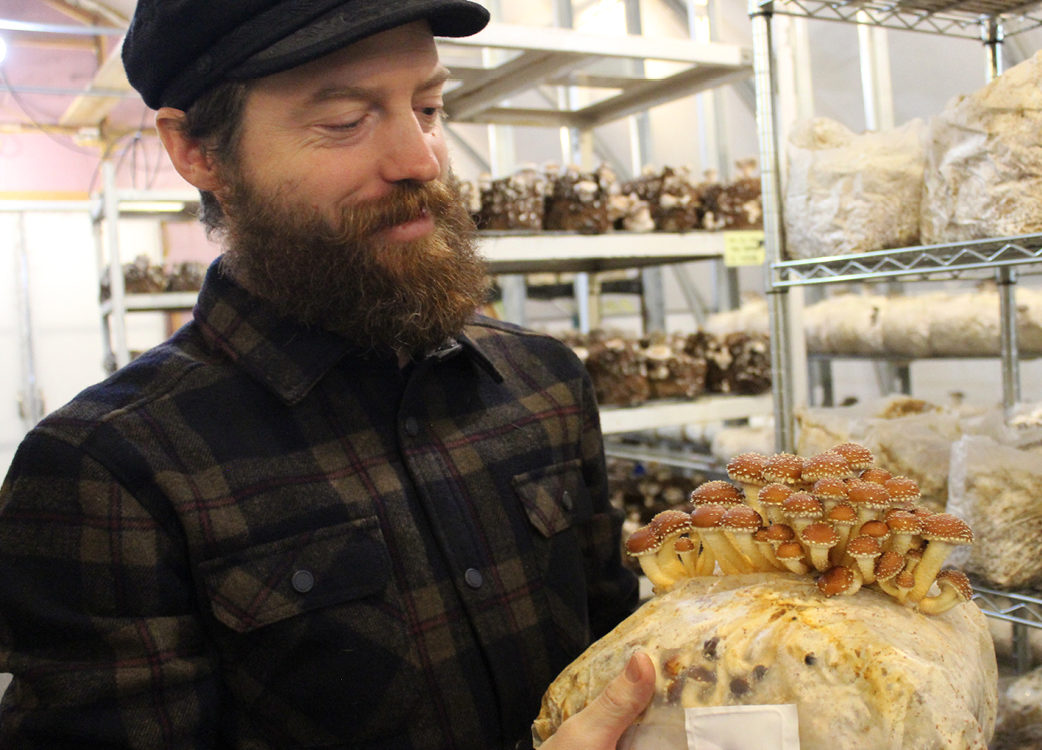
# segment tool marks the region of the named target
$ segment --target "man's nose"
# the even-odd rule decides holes
[[[393,183],[409,180],[420,182],[429,182],[441,176],[442,166],[435,149],[436,140],[441,137],[438,131],[425,131],[414,114],[410,112],[411,116],[397,117],[385,134],[385,138],[381,164],[381,175],[386,182]]]

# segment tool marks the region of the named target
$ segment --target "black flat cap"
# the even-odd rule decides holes
[[[129,81],[153,110],[165,105],[186,110],[198,97],[217,84],[230,80],[243,80],[265,76],[300,65],[372,35],[412,21],[427,19],[435,36],[460,37],[478,33],[489,21],[488,11],[479,4],[465,0],[139,0],[123,45],[122,57]]]

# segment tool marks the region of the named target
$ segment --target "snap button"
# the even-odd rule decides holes
[[[562,506],[567,510],[573,510],[573,501],[570,492],[566,490],[562,493],[561,500]]]
[[[411,437],[416,437],[420,431],[420,426],[418,421],[415,417],[411,416],[406,418],[404,424],[405,432]]]
[[[299,593],[304,594],[313,589],[315,581],[313,574],[309,571],[305,569],[301,569],[294,572],[291,578],[291,584],[293,589]]]
[[[468,568],[465,573],[464,578],[467,585],[474,589],[480,588],[483,584],[483,577],[480,571],[474,568]]]

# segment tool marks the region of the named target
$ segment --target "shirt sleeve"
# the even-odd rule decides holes
[[[203,641],[183,544],[98,462],[81,449],[38,429],[23,441],[0,492],[0,671],[14,675],[0,705],[0,747],[13,748],[111,747],[116,748],[203,748],[213,746],[217,711],[214,671]]]
[[[594,511],[590,523],[584,527],[581,538],[585,548],[589,597],[589,608],[591,635],[595,639],[602,637],[636,609],[638,601],[638,582],[636,576],[621,563],[621,529],[624,518],[622,510],[610,505],[603,439],[593,385],[588,375],[583,373],[583,401],[582,454],[584,479],[589,490]]]

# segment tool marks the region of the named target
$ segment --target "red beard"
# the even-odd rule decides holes
[[[280,314],[341,334],[362,348],[413,353],[429,352],[460,331],[468,317],[486,300],[488,287],[484,263],[475,250],[475,228],[462,200],[456,180],[397,184],[389,195],[379,200],[343,207],[334,224],[303,203],[295,203],[286,189],[262,196],[239,175],[226,175],[231,186],[223,201],[226,218],[224,268],[250,292],[270,302]],[[427,236],[409,242],[392,243],[379,239],[379,231],[418,218],[425,213],[432,217],[436,227]]]

